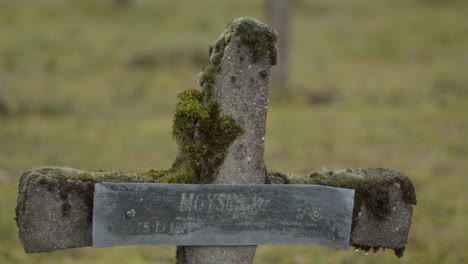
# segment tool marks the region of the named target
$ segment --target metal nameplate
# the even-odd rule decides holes
[[[189,184],[126,183],[99,183],[95,185],[93,220],[93,247],[104,247],[128,245],[183,245],[190,246],[225,245],[299,244],[311,244],[344,249],[349,247],[354,199],[354,190],[314,185],[260,185]]]

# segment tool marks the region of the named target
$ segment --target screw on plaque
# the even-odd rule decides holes
[[[134,218],[136,213],[135,210],[136,209],[132,209],[128,211],[125,213],[125,218],[128,219]]]
[[[317,210],[316,209],[313,213],[313,217],[317,219],[320,217],[320,212]]]

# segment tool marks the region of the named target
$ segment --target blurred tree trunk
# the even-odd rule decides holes
[[[267,10],[268,24],[277,31],[279,35],[278,44],[279,57],[278,64],[273,68],[272,73],[272,77],[271,81],[272,87],[276,87],[282,90],[286,89],[287,82],[288,68],[288,43],[289,23],[290,0],[267,0]]]
[[[131,0],[114,0],[112,1],[116,4],[132,4],[130,3],[134,1]]]

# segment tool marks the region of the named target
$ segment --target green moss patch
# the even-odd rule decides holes
[[[269,59],[271,65],[276,65],[277,63],[278,52],[276,47],[278,36],[274,30],[266,25],[252,18],[239,18],[229,23],[226,29],[218,39],[215,44],[210,59],[210,64],[201,72],[199,80],[200,86],[202,87],[207,100],[212,96],[215,90],[215,77],[221,70],[221,61],[224,55],[225,48],[231,41],[234,34],[239,37],[240,41],[247,46],[252,54],[253,63],[257,62],[260,57],[267,56]],[[267,76],[264,72],[262,76]]]
[[[391,214],[391,210],[390,205],[389,188],[398,183],[402,191],[402,199],[407,203],[416,204],[416,197],[414,187],[408,177],[401,173],[395,171],[377,168],[372,168],[367,170],[361,169],[350,169],[334,171],[326,171],[314,172],[304,177],[291,177],[291,184],[313,184],[352,189],[355,189],[355,209],[359,210],[362,204],[365,204],[368,209],[379,219],[383,219]]]
[[[244,44],[248,46],[252,53],[253,57],[253,62],[255,62],[260,58],[264,56],[268,56],[270,60],[271,65],[276,65],[277,63],[278,52],[276,46],[278,38],[277,33],[273,29],[266,25],[261,23],[253,18],[241,18],[234,21],[237,25],[236,33],[238,34],[241,40]]]
[[[243,129],[235,121],[231,116],[221,116],[221,105],[216,101],[204,104],[202,101],[204,96],[202,91],[193,89],[184,91],[179,95],[176,107],[173,129],[173,136],[179,146],[179,154],[172,168],[164,181],[172,183],[208,183],[213,180],[217,169],[222,163],[227,153],[227,149],[237,137],[243,133]]]
[[[203,92],[205,97],[204,100],[209,101],[213,95],[215,90],[215,77],[221,70],[221,61],[223,57],[226,46],[230,43],[232,35],[234,31],[236,24],[230,23],[222,34],[218,39],[214,45],[213,52],[210,57],[210,64],[200,73],[199,80],[199,85],[203,88]]]

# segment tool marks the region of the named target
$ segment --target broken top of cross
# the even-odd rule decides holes
[[[356,193],[353,212],[350,242],[353,246],[364,249],[392,248],[398,256],[402,256],[407,242],[412,215],[412,207],[416,202],[415,190],[410,180],[404,173],[388,169],[373,168],[315,172],[305,176],[289,175],[267,172],[263,159],[264,149],[265,125],[268,103],[268,89],[271,65],[276,64],[277,54],[276,45],[277,35],[271,28],[253,19],[239,18],[228,24],[227,28],[216,42],[210,54],[210,63],[200,75],[201,90],[192,89],[182,92],[178,97],[174,116],[173,135],[179,147],[179,152],[171,168],[167,170],[148,170],[144,172],[118,172],[88,171],[57,167],[43,167],[29,170],[23,174],[20,180],[16,217],[20,238],[27,253],[46,252],[68,248],[92,246],[93,207],[95,184],[102,182],[127,183],[145,182],[162,183],[279,184],[311,184],[354,189]],[[231,247],[224,246],[194,247],[183,246],[177,249],[177,263],[251,263],[255,252],[255,246]]]

